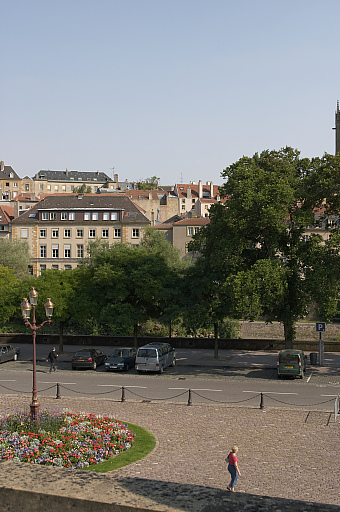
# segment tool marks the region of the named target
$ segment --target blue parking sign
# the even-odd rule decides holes
[[[326,328],[326,323],[324,322],[317,322],[316,325],[316,332],[325,332]]]

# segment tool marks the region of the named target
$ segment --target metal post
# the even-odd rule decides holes
[[[60,386],[58,382],[57,384],[57,390],[56,399],[60,399],[61,398],[60,393]]]
[[[39,405],[37,397],[36,373],[36,327],[35,308],[34,304],[32,308],[33,310],[33,319],[32,323],[33,337],[33,381],[32,398],[32,402],[30,405],[31,417],[32,422],[37,419],[39,414]]]
[[[189,406],[193,405],[192,404],[191,389],[189,389],[188,405]]]
[[[260,408],[260,409],[264,409],[264,399],[262,391],[261,393]]]
[[[125,402],[125,388],[123,385],[122,388],[121,402]]]
[[[322,333],[320,330],[319,335],[319,364],[320,366],[324,366],[324,343],[322,339]]]

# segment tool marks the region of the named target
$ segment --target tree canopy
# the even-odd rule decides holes
[[[0,265],[6,267],[13,269],[16,276],[20,278],[27,276],[29,274],[30,254],[29,243],[25,240],[15,240],[4,238],[0,240]]]
[[[277,151],[265,151],[252,157],[244,157],[221,172],[226,181],[220,189],[222,195],[226,197],[226,202],[213,205],[210,210],[211,223],[202,229],[192,242],[191,249],[199,251],[209,273],[211,282],[218,283],[219,293],[224,306],[225,315],[253,319],[264,316],[267,320],[277,320],[283,323],[287,348],[291,346],[295,336],[294,323],[305,316],[314,303],[318,311],[327,321],[335,314],[339,291],[340,264],[338,227],[330,228],[331,237],[325,241],[318,234],[305,235],[309,227],[314,226],[316,213],[323,217],[339,212],[340,202],[337,192],[340,174],[340,156],[325,155],[322,159],[301,159],[298,151],[288,147]]]

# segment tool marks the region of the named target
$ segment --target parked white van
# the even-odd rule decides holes
[[[143,346],[138,349],[136,358],[135,363],[135,367],[138,372],[149,371],[155,371],[163,374],[164,369],[169,366],[175,366],[176,363],[175,350],[169,343],[150,343],[144,346]]]

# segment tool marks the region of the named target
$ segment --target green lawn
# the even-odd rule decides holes
[[[153,435],[145,429],[135,424],[128,423],[128,429],[136,435],[135,440],[135,444],[131,446],[131,448],[110,459],[95,465],[91,465],[87,468],[83,469],[97,472],[102,472],[102,473],[118,469],[137,461],[143,458],[153,450],[156,444],[156,441]]]

